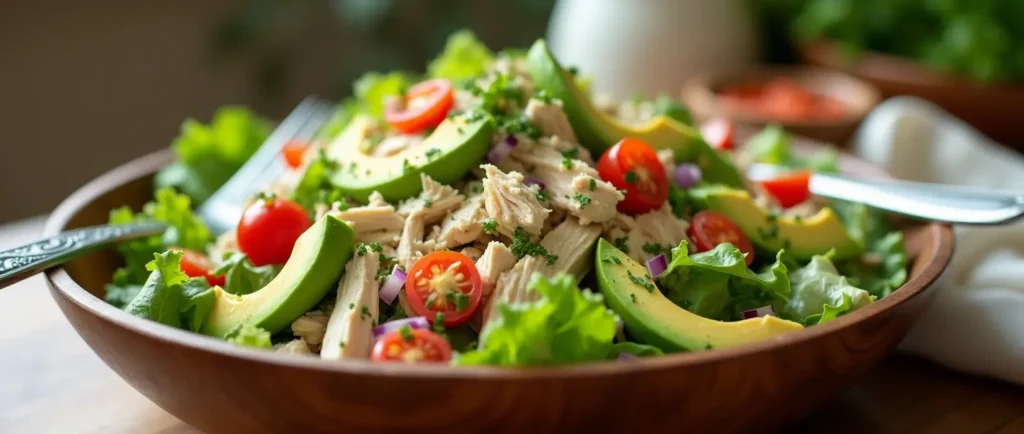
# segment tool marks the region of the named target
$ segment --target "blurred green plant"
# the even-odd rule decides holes
[[[766,20],[783,20],[790,34],[798,41],[824,39],[838,42],[851,59],[865,51],[876,51],[913,59],[940,71],[982,82],[1004,82],[1024,79],[1024,1],[1018,0],[753,0]]]

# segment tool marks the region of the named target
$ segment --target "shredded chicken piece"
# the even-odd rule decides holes
[[[381,193],[375,190],[370,194],[368,202],[368,206],[380,207],[389,206],[390,204],[386,201]]]
[[[480,258],[476,260],[476,266],[481,278],[482,286],[482,294],[485,299],[489,297],[501,274],[510,269],[515,265],[517,261],[515,255],[501,242],[494,241],[489,243]]]
[[[688,223],[672,214],[669,204],[664,204],[660,209],[637,216],[633,220],[627,216],[617,219],[621,222],[628,222],[627,218],[635,221],[631,225],[627,224],[606,228],[605,233],[607,238],[614,243],[616,239],[626,238],[624,243],[628,249],[627,254],[633,259],[643,263],[660,253],[667,252],[679,245],[680,241],[688,239],[686,233],[689,227]],[[694,248],[693,244],[689,243],[690,249]]]
[[[556,136],[541,137],[537,142],[541,145],[550,147],[556,150],[564,156],[571,155],[574,159],[582,161],[591,167],[596,165],[589,151],[584,147],[574,142],[570,142],[562,139]]]
[[[421,173],[421,181],[423,189],[419,196],[406,201],[398,208],[398,214],[406,218],[415,211],[422,211],[424,223],[429,224],[439,222],[451,211],[461,206],[465,198],[455,188],[436,182],[425,173]]]
[[[353,230],[356,242],[369,244],[377,240],[383,244],[396,245],[404,224],[402,216],[398,215],[392,205],[369,205],[351,208],[343,211],[340,208],[340,203],[335,203],[327,213],[349,224]]]
[[[287,343],[274,345],[272,349],[277,353],[288,354],[312,355],[313,353],[306,342],[301,338],[290,341]]]
[[[667,179],[671,182],[675,179],[674,175],[675,169],[674,152],[670,149],[662,149],[657,151],[657,156],[664,169],[666,173]]]
[[[566,156],[550,147],[537,144],[524,143],[514,148],[507,159],[501,162],[502,167],[506,165],[508,160],[517,161],[524,166],[532,168],[532,175],[544,183],[550,203],[580,218],[582,223],[603,222],[614,218],[617,213],[616,208],[617,203],[624,199],[624,195],[611,184],[600,179],[597,172],[583,161]]]
[[[538,292],[526,290],[533,274],[537,272],[543,272],[546,268],[544,257],[526,256],[521,259],[509,270],[501,274],[492,293],[481,310],[481,325],[480,330],[489,322],[497,318],[498,307],[503,303],[507,304],[514,303],[536,301],[540,296]]]
[[[601,234],[601,226],[596,224],[584,225],[574,218],[568,218],[546,235],[540,243],[550,254],[555,255],[559,258],[545,270],[547,275],[556,275],[560,273],[566,273],[574,276],[578,283],[589,271],[593,264],[593,250],[596,242]]]
[[[407,271],[417,261],[426,254],[436,250],[436,244],[430,240],[424,241],[424,230],[423,211],[415,211],[406,219],[405,224],[396,252],[396,258],[398,265]]]
[[[550,100],[548,103],[532,97],[528,102],[525,112],[525,116],[536,126],[540,129],[543,136],[556,136],[562,140],[568,142],[577,143],[578,141],[573,129],[562,107],[562,102],[559,100]]]
[[[380,258],[376,252],[369,251],[361,256],[353,256],[345,268],[344,275],[338,286],[337,300],[327,325],[320,353],[322,359],[368,359],[374,344],[372,328],[378,317],[379,284],[375,278]]]
[[[447,248],[452,248],[471,243],[483,234],[481,221],[487,217],[487,213],[484,207],[484,196],[480,194],[469,197],[459,209],[449,215],[442,223],[437,242]]]
[[[210,248],[209,256],[215,263],[219,263],[231,253],[234,252],[239,251],[236,234],[236,230],[232,229],[222,234],[216,238],[214,245]]]
[[[295,320],[291,325],[291,329],[295,337],[301,338],[308,344],[312,346],[318,346],[322,343],[324,335],[326,331],[329,315],[319,311],[314,310],[307,313]]]
[[[468,246],[459,251],[460,253],[470,258],[471,260],[476,261],[483,255],[484,251],[477,247],[473,246]]]
[[[533,235],[540,235],[544,222],[550,211],[539,202],[536,196],[539,191],[536,186],[525,186],[523,175],[515,171],[507,174],[492,165],[483,165],[487,177],[483,179],[485,199],[484,203],[487,213],[497,224],[498,233],[511,237],[518,227]]]

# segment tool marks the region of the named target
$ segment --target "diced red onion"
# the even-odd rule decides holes
[[[488,153],[487,156],[488,161],[493,164],[497,164],[505,158],[518,143],[518,139],[513,135],[509,134],[505,138],[494,145]]]
[[[684,189],[691,188],[700,182],[702,178],[702,172],[699,166],[691,163],[684,163],[679,165],[675,168],[674,177],[675,182],[678,187]]]
[[[646,267],[652,278],[656,278],[666,271],[668,266],[667,261],[664,254],[660,254],[649,260],[646,263]]]
[[[405,318],[384,323],[372,329],[373,337],[377,339],[384,335],[397,330],[407,325],[413,329],[429,329],[430,325],[425,317],[419,317]]]
[[[630,353],[624,352],[618,354],[617,358],[617,362],[631,362],[636,360],[637,358],[636,356]]]
[[[772,305],[768,305],[759,308],[743,311],[742,314],[743,319],[757,318],[776,314]]]
[[[384,284],[380,289],[379,294],[380,299],[390,306],[393,303],[405,283],[407,278],[407,274],[397,266],[394,266],[392,273]]]
[[[541,189],[542,189],[546,188],[546,184],[538,178],[531,176],[527,176],[525,177],[524,178],[524,184],[529,185],[536,185]]]

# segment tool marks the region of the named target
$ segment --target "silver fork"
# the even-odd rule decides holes
[[[197,214],[209,227],[214,234],[220,234],[233,228],[240,219],[244,202],[285,171],[285,163],[279,155],[282,148],[288,141],[295,139],[310,140],[332,113],[333,104],[315,97],[308,97],[299,104],[277,127],[254,155],[219,189],[197,209]],[[55,266],[63,264],[81,255],[117,242],[147,237],[165,232],[167,226],[158,222],[138,222],[132,224],[115,226],[101,225],[71,230],[52,237],[0,252],[0,289]]]

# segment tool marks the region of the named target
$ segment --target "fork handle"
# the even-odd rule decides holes
[[[82,228],[69,231],[22,246],[0,252],[0,289],[54,266],[63,264],[83,254],[112,243],[160,234],[168,227],[164,224],[155,222],[141,222],[124,225],[112,226],[107,225]]]

